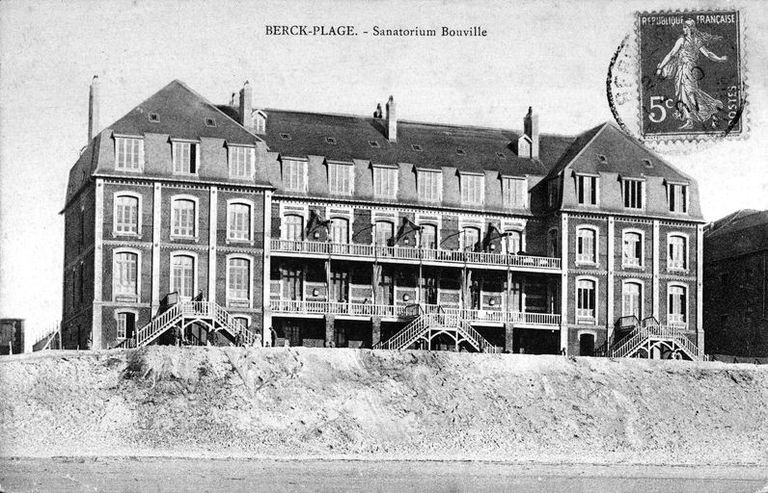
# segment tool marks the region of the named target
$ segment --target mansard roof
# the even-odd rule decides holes
[[[550,178],[567,169],[579,173],[599,174],[604,173],[616,173],[621,176],[626,177],[639,178],[645,176],[661,177],[676,182],[690,182],[692,179],[672,166],[611,123],[607,122],[588,130],[577,136],[549,173]]]
[[[761,211],[746,209],[737,211],[710,224],[704,234],[705,248],[705,261],[710,262],[739,256],[760,251],[768,250],[768,210]]]
[[[406,163],[425,168],[455,167],[459,171],[478,172],[490,170],[514,176],[545,175],[572,141],[572,137],[545,134],[540,137],[540,160],[517,157],[517,143],[520,133],[508,130],[403,121],[397,121],[397,142],[391,144],[385,135],[386,120],[355,116],[324,114],[265,109],[267,119],[265,140],[270,149],[285,157],[323,156],[330,160],[348,161],[355,159],[370,161],[374,164],[389,164]],[[334,139],[335,144],[329,143],[328,138]]]

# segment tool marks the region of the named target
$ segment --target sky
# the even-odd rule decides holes
[[[37,1],[3,0],[0,4],[0,318],[24,318],[32,335],[45,330],[61,318],[63,239],[63,209],[68,171],[87,142],[88,88],[94,74],[101,79],[101,129],[109,125],[172,80],[177,78],[214,103],[226,103],[247,79],[253,88],[255,107],[368,115],[391,94],[396,98],[399,119],[520,129],[528,106],[535,107],[543,133],[576,134],[611,118],[604,85],[611,57],[622,39],[634,29],[634,12],[641,10],[736,8],[734,2],[722,1],[483,1],[345,1],[323,0],[284,2],[198,1]],[[711,221],[742,208],[768,209],[768,13],[758,0],[738,2],[746,34],[748,138],[662,156],[698,181],[704,217]],[[363,35],[348,37],[266,36],[268,25],[353,25],[358,32],[380,28],[469,28],[476,25],[487,31],[487,37],[388,38]]]

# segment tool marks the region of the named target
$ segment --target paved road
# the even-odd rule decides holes
[[[191,491],[197,492],[308,491],[367,491],[386,492],[481,491],[597,493],[602,492],[761,492],[768,493],[768,468],[732,467],[710,467],[529,465],[465,462],[442,462],[300,461],[150,458],[71,458],[25,459],[0,459],[0,492],[100,492],[104,491],[137,492],[151,491],[164,492]]]

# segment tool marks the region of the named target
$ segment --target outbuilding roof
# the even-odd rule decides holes
[[[748,209],[744,209],[735,212],[710,224],[704,232],[705,263],[736,257],[760,251],[768,250],[768,210],[761,211]]]

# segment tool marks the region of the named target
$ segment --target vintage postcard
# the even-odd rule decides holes
[[[762,1],[583,0],[378,0],[215,1],[205,0],[2,0],[0,9],[0,491],[768,491],[768,11]]]

